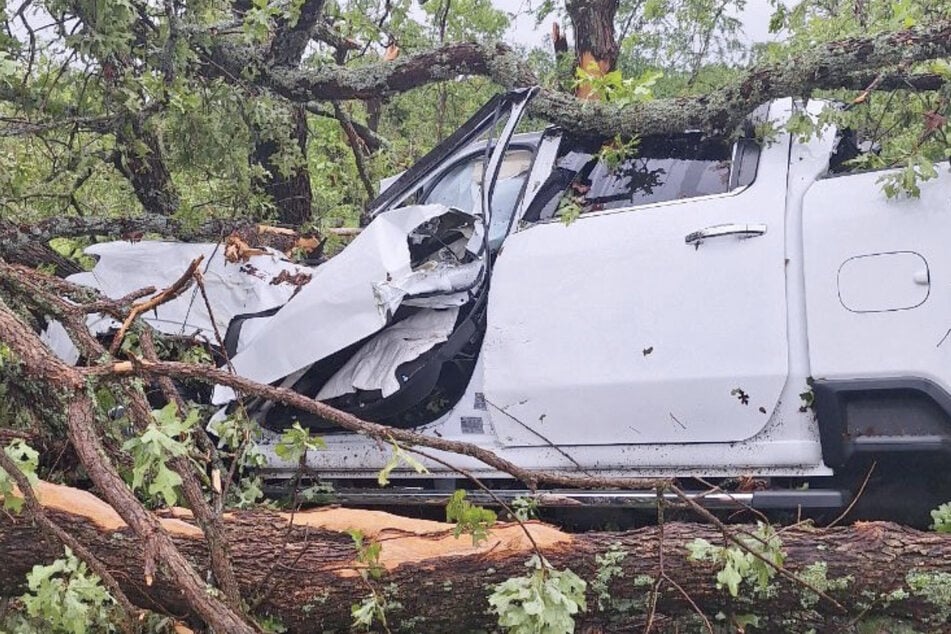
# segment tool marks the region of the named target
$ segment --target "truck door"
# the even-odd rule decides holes
[[[536,200],[523,216],[521,229],[508,237],[492,273],[484,354],[487,403],[502,442],[510,446],[625,444],[740,441],[762,430],[776,408],[788,373],[784,225],[789,136],[781,133],[763,147],[750,139],[725,148],[688,134],[659,143],[644,139],[634,158],[613,162],[600,147],[564,139],[551,178],[567,182],[563,195]],[[768,118],[783,123],[789,115],[790,100],[774,103]]]

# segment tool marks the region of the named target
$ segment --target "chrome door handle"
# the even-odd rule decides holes
[[[746,239],[761,236],[765,234],[768,227],[764,224],[731,224],[733,223],[711,226],[688,234],[685,238],[685,243],[689,245],[698,245],[706,239],[727,236],[734,236],[740,239]]]

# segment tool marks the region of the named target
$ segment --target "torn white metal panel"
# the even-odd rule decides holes
[[[387,328],[361,347],[359,351],[344,364],[323,387],[317,395],[317,400],[324,400],[361,390],[381,390],[383,397],[390,396],[399,390],[401,384],[397,375],[397,368],[404,363],[414,360],[437,345],[446,341],[453,330],[458,314],[457,307],[443,310],[422,310]]]
[[[197,288],[193,286],[178,297],[143,315],[143,319],[159,331],[168,334],[198,334],[214,342],[213,319],[223,337],[232,318],[240,314],[257,312],[284,305],[299,288],[294,283],[276,281],[283,271],[292,276],[302,273],[312,275],[312,269],[292,263],[275,250],[267,249],[265,254],[252,256],[245,263],[229,263],[224,256],[224,246],[212,243],[188,243],[149,241],[134,243],[118,241],[93,245],[85,253],[99,257],[93,270],[69,276],[69,281],[97,289],[110,298],[116,299],[148,286],[154,286],[158,292],[175,282],[193,259],[201,256],[205,258],[201,268],[213,315],[209,314]],[[117,325],[114,320],[95,315],[89,318],[90,329],[97,334]]]
[[[351,244],[339,254],[315,270],[313,278],[290,303],[259,327],[256,335],[245,343],[241,352],[233,357],[232,364],[237,374],[262,383],[271,383],[369,336],[383,328],[406,295],[405,290],[398,287],[401,280],[415,279],[409,241],[422,240],[427,232],[436,232],[443,220],[478,226],[470,215],[440,204],[401,207],[377,216]],[[452,284],[444,284],[443,276],[435,276],[426,284],[409,284],[412,292],[431,293],[444,289],[455,290]],[[233,391],[220,385],[215,391],[213,402],[224,403],[233,398]],[[445,306],[457,305],[458,298],[453,296]],[[479,261],[472,269],[482,269]],[[471,235],[462,235],[466,241],[471,240]]]

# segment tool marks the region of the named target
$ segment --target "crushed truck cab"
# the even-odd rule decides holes
[[[698,132],[642,139],[634,153],[619,153],[604,139],[577,138],[557,128],[526,134],[514,133],[533,90],[501,94],[416,165],[392,181],[372,206],[372,222],[340,254],[314,269],[293,264],[274,251],[250,258],[260,284],[245,284],[244,301],[221,299],[227,352],[238,375],[287,387],[363,418],[484,447],[523,468],[629,477],[759,478],[768,485],[753,492],[732,492],[759,507],[840,507],[855,489],[849,476],[872,459],[899,465],[922,457],[946,468],[951,439],[951,253],[943,239],[951,234],[951,173],[946,167],[913,198],[887,199],[879,180],[889,172],[847,172],[843,164],[860,150],[852,131],[826,127],[806,140],[783,130],[794,112],[815,116],[830,103],[776,100],[753,112],[736,140],[708,139]],[[308,455],[308,466],[355,502],[435,501],[458,474],[442,461],[504,488],[510,478],[469,457],[436,453],[423,474],[404,464],[389,475],[397,489],[364,488],[391,459],[391,448],[281,404],[255,400],[244,405],[266,430],[270,477],[287,477],[297,469],[269,450],[293,420],[320,432],[328,447]],[[148,248],[185,263],[190,244],[100,246],[97,268],[77,280],[114,296],[150,282],[147,269],[114,285],[99,283]],[[211,318],[194,302],[186,316],[165,305],[148,318],[159,330],[206,334]],[[573,493],[572,503],[606,504],[652,502],[654,492]],[[312,275],[307,285],[287,292],[262,278],[284,270]],[[229,268],[213,245],[206,245],[208,267],[241,277],[238,264]],[[219,386],[212,397],[225,417],[236,405],[233,391]],[[242,293],[225,280],[222,293]],[[772,129],[764,141],[753,133]]]

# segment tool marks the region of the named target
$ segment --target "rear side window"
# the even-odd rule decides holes
[[[631,156],[620,161],[608,160],[602,144],[576,140],[568,137],[563,140],[554,169],[525,214],[524,220],[531,222],[555,218],[571,206],[575,214],[633,207],[674,200],[725,193],[753,182],[759,155],[759,144],[749,139],[742,139],[735,144],[705,141],[696,135],[687,135],[643,140]]]

